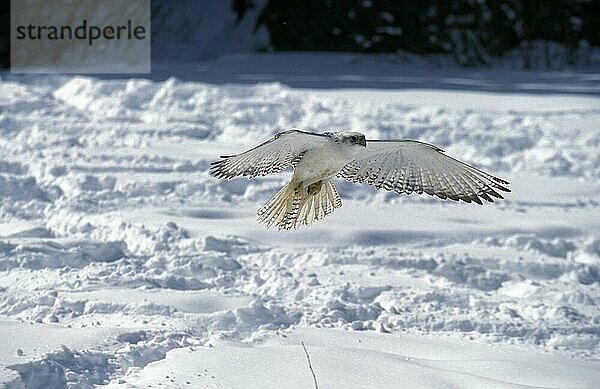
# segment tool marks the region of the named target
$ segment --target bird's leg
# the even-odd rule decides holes
[[[322,187],[323,181],[318,181],[308,186],[307,191],[308,195],[311,196],[316,194],[319,193]]]

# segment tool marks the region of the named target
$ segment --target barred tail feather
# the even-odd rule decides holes
[[[285,215],[291,211],[294,200],[296,196],[296,192],[290,183],[285,186],[260,209],[257,212],[257,220],[261,223],[265,224],[268,228],[274,225],[278,225],[285,216]]]
[[[311,195],[306,195],[301,201],[301,205],[299,209],[298,214],[294,221],[294,228],[297,229],[303,225],[310,225],[315,221],[319,220],[330,214],[337,208],[341,207],[342,205],[341,199],[332,181],[328,180],[322,184],[321,190]]]
[[[320,190],[310,193],[301,187],[293,188],[290,183],[283,188],[257,212],[258,221],[270,227],[274,225],[280,230],[286,230],[297,229],[304,225],[311,225],[314,221],[319,220],[331,213],[342,205],[341,199],[332,182],[328,180],[321,186]]]

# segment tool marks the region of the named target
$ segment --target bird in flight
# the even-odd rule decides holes
[[[257,212],[258,222],[284,230],[295,229],[321,219],[343,205],[341,199],[332,181],[333,176],[357,183],[365,183],[372,186],[401,194],[424,193],[446,199],[483,204],[482,199],[493,203],[493,197],[503,199],[498,191],[509,192],[508,182],[454,159],[435,146],[414,140],[366,140],[363,134],[356,132],[335,132],[313,133],[293,129],[278,133],[271,139],[245,152],[236,155],[226,156],[211,164],[210,172],[214,177],[229,179],[240,176],[251,178],[279,172],[292,165],[293,173],[290,182],[284,187]]]

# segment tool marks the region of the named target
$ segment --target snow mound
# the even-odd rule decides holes
[[[33,243],[25,243],[13,246],[13,245],[2,244],[4,257],[0,263],[3,269],[7,270],[13,267],[21,267],[34,269],[49,268],[62,268],[83,267],[92,262],[112,262],[124,257],[127,250],[126,245],[121,242],[92,242],[88,241],[72,242],[65,244],[61,244],[51,241],[41,241]]]
[[[134,333],[119,335],[118,340],[127,344],[115,354],[101,351],[90,350],[86,351],[74,351],[64,346],[59,350],[49,353],[38,360],[10,366],[10,368],[17,371],[20,377],[19,384],[29,388],[40,388],[59,389],[67,387],[92,387],[98,385],[106,385],[117,372],[122,374],[129,369],[139,369],[150,363],[164,358],[167,352],[172,349],[189,346],[184,334],[171,334],[167,336],[154,336],[147,334]]]
[[[20,177],[0,175],[0,199],[3,200],[7,198],[13,201],[27,201],[36,200],[48,202],[57,198],[61,195],[60,190],[56,188],[52,188],[47,190],[39,185],[34,177]]]

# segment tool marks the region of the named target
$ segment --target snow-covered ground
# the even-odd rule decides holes
[[[103,384],[113,387],[311,387],[313,383],[301,342],[305,343],[320,387],[600,387],[600,75],[591,73],[504,73],[458,70],[452,72],[351,57],[296,55],[233,57],[180,70],[181,78],[166,78],[169,67],[159,68],[152,78],[113,79],[79,76],[0,76],[0,386],[57,388]],[[255,222],[255,211],[284,184],[287,173],[254,180],[218,181],[207,174],[209,163],[219,155],[240,152],[292,126],[310,131],[349,130],[364,132],[370,138],[412,138],[436,144],[450,154],[510,181],[512,191],[504,200],[482,206],[450,202],[423,196],[401,196],[339,181],[344,207],[314,226],[295,232],[270,231]]]

